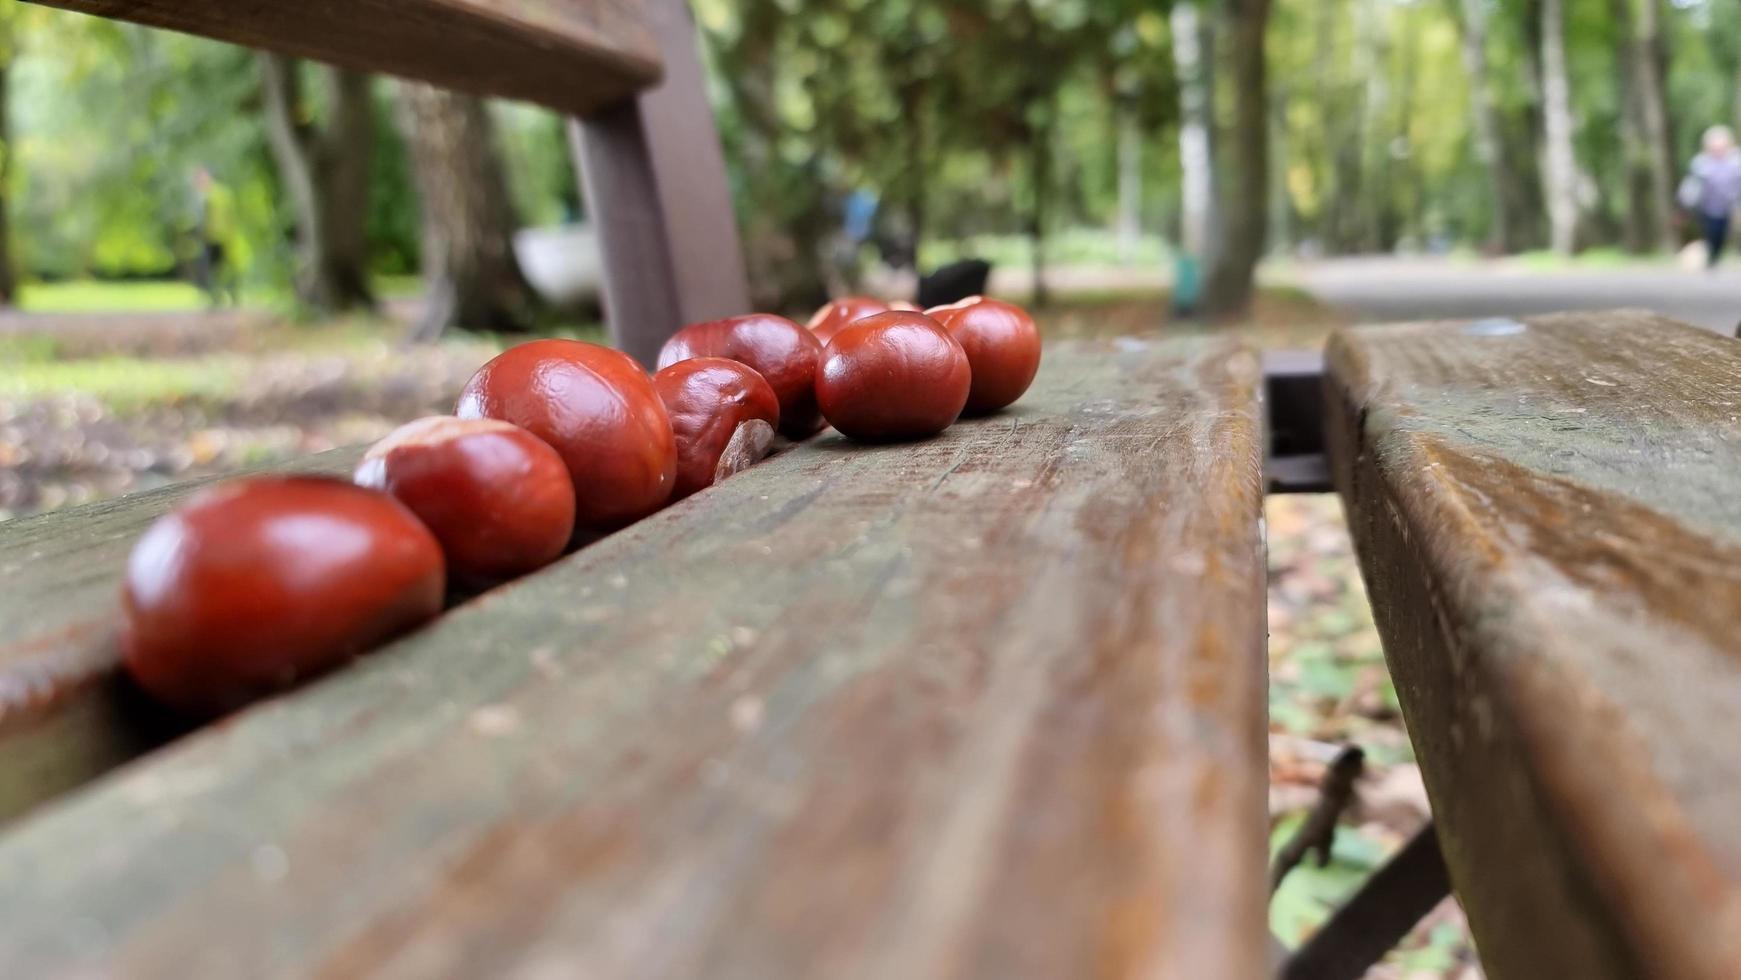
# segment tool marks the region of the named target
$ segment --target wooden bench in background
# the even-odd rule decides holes
[[[430,627],[334,675],[193,734],[0,832],[0,963],[13,975],[243,976],[264,974],[654,976],[1255,976],[1264,971],[1265,707],[1261,375],[1258,357],[1227,341],[1123,341],[1053,346],[1033,391],[1009,413],[959,424],[932,442],[875,448],[824,435],[447,615]],[[0,565],[0,595],[29,580],[40,609],[76,593],[91,636],[104,635],[125,540],[171,501],[162,492],[14,523],[5,537],[49,551],[40,532],[81,518],[99,529],[87,558]],[[40,754],[88,743],[128,744],[124,717],[90,708],[41,737]],[[18,668],[14,649],[0,663],[0,683]]]

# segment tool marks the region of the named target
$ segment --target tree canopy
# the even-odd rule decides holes
[[[1671,246],[1680,232],[1664,193],[1710,123],[1741,122],[1741,4],[1723,0],[1281,0],[1180,0],[1202,16],[1216,212],[1244,203],[1261,209],[1268,251],[1325,254],[1367,251]],[[1180,149],[1182,95],[1169,3],[1113,0],[694,0],[759,299],[800,305],[852,278],[857,253],[840,243],[841,207],[848,194],[875,195],[885,256],[932,266],[973,235],[1048,236],[1074,229],[1121,229],[1177,243],[1187,187]],[[272,152],[261,65],[250,53],[212,42],[21,5],[6,6],[7,191],[14,265],[30,278],[166,276],[188,261],[196,170],[207,169],[235,193],[239,263],[254,281],[289,284],[296,264],[298,216]],[[559,119],[527,106],[494,106],[496,140],[518,222],[551,224],[583,213]],[[377,130],[368,176],[367,261],[375,274],[409,273],[420,265],[419,204],[406,142],[394,125],[392,82],[373,82]],[[1233,84],[1255,42],[1267,99],[1244,104]],[[298,106],[312,124],[333,112],[322,85],[305,85]],[[1268,165],[1241,169],[1256,128]],[[1261,44],[1241,24],[1260,16]]]

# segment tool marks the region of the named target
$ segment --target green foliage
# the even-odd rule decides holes
[[[1011,234],[1027,229],[1036,200],[1049,197],[1055,225],[1107,222],[1115,197],[1115,163],[1108,133],[1117,100],[1150,124],[1146,157],[1156,171],[1167,168],[1165,123],[1175,103],[1165,45],[1164,11],[1121,0],[822,0],[745,4],[703,0],[695,5],[719,83],[715,97],[753,265],[812,281],[821,270],[791,268],[817,253],[837,226],[839,201],[850,191],[869,191],[881,201],[880,229],[888,236],[926,241],[980,234]],[[1036,195],[1036,143],[1054,157],[1054,178]],[[927,266],[941,256],[926,252]]]
[[[1270,928],[1288,946],[1295,946],[1327,919],[1330,913],[1352,895],[1372,872],[1382,865],[1387,856],[1384,846],[1352,828],[1339,827],[1329,864],[1320,869],[1313,858],[1301,863],[1285,879],[1270,904]],[[1279,821],[1270,834],[1270,851],[1272,858],[1293,835],[1306,818],[1302,812]]]
[[[88,18],[49,14],[31,9],[19,24],[21,51],[12,68],[12,109],[16,153],[10,189],[18,227],[17,244],[22,267],[40,277],[165,275],[190,259],[197,202],[191,184],[192,173],[204,166],[236,193],[239,233],[232,260],[258,278],[267,278],[279,222],[276,185],[265,155],[256,109],[257,87],[251,54],[230,46]]]
[[[1115,222],[1119,205],[1119,120],[1137,120],[1143,262],[1162,262],[1179,213],[1178,98],[1166,3],[1114,0],[694,0],[752,268],[773,300],[796,302],[851,266],[828,269],[844,196],[858,190],[877,195],[884,240],[918,239],[926,266],[975,250],[1006,264],[1026,262],[1030,249],[1011,245],[1045,209],[1059,261],[1105,261],[1104,250],[1082,244]],[[208,167],[237,198],[236,260],[256,293],[288,282],[293,218],[266,149],[258,70],[249,53],[229,46],[28,5],[0,5],[0,62],[10,61],[11,142],[4,149],[17,260],[30,279],[161,277],[184,272],[193,256],[194,170]],[[1480,247],[1491,232],[1493,181],[1471,138],[1472,107],[1463,55],[1462,0],[1276,0],[1269,39],[1274,176],[1272,188],[1221,186],[1220,195],[1265,195],[1272,203],[1277,244],[1311,243],[1325,251]],[[1620,241],[1630,199],[1625,148],[1621,146],[1623,32],[1613,2],[1568,3],[1567,44],[1585,215],[1595,244]],[[1741,5],[1729,0],[1659,0],[1674,159],[1682,165],[1709,123],[1741,119]],[[1541,128],[1536,3],[1488,0],[1487,66],[1503,154],[1511,163],[1519,249],[1545,244],[1537,156]],[[498,128],[517,213],[526,224],[553,224],[582,212],[560,119],[530,106],[499,106]],[[368,228],[372,261],[379,274],[412,275],[420,261],[418,205],[386,85],[380,88]],[[1212,21],[1225,5],[1199,0]],[[1224,130],[1231,106],[1215,107]]]
[[[384,85],[376,87],[376,141],[371,167],[367,232],[374,271],[385,276],[413,276],[419,267],[421,247],[421,231],[418,200],[411,178],[409,151],[398,127],[394,124],[392,100]]]
[[[495,120],[509,187],[518,218],[526,226],[547,226],[576,220],[582,215],[577,181],[567,144],[563,120],[552,112],[528,105],[504,104],[496,107]]]
[[[105,282],[86,280],[71,280],[56,282],[28,283],[21,288],[18,306],[28,312],[53,313],[163,312],[180,312],[202,309],[207,301],[198,289],[186,282]]]

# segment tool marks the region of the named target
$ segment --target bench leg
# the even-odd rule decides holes
[[[603,256],[605,312],[613,344],[650,366],[664,340],[686,323],[749,312],[747,277],[715,122],[706,96],[695,25],[685,0],[646,0],[645,12],[658,38],[665,65],[664,82],[632,100],[570,125],[570,134],[581,168],[587,205],[598,234]]]
[[[1279,970],[1280,980],[1357,980],[1402,940],[1419,921],[1450,893],[1450,883],[1433,824],[1429,822],[1303,945]]]

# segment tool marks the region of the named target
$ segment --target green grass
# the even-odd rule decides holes
[[[121,412],[189,400],[216,400],[236,395],[245,372],[242,365],[232,358],[206,358],[186,360],[151,360],[118,356],[83,360],[55,361],[24,360],[8,364],[0,376],[0,396],[27,399],[75,393],[91,396]]]
[[[372,284],[378,299],[386,300],[416,297],[421,294],[423,286],[421,277],[416,275],[379,275],[374,277]]]
[[[1389,858],[1388,849],[1356,828],[1345,824],[1338,828],[1329,864],[1321,869],[1312,858],[1301,863],[1289,874],[1271,900],[1269,919],[1272,931],[1289,949],[1296,949]],[[1422,943],[1390,952],[1386,961],[1405,971],[1445,972],[1457,963],[1454,952],[1463,940],[1455,927],[1445,922],[1432,930]],[[1272,832],[1270,846],[1272,859],[1303,822],[1304,813],[1284,818]]]
[[[927,240],[923,246],[923,263],[927,268],[966,257],[981,257],[1000,267],[1024,267],[1031,263],[1032,242],[1026,235],[985,235],[956,240]],[[1123,264],[1118,253],[1117,235],[1112,231],[1096,228],[1079,228],[1062,231],[1047,238],[1046,253],[1049,264],[1061,265],[1115,266]],[[1165,240],[1158,236],[1146,235],[1139,239],[1129,265],[1154,266],[1172,261],[1172,252]]]
[[[72,280],[63,282],[26,284],[20,289],[19,308],[27,312],[58,313],[158,312],[183,312],[203,309],[206,305],[204,294],[192,284],[176,281],[115,282],[87,280]]]
[[[0,335],[0,364],[9,372],[14,364],[21,362],[46,362],[56,360],[60,355],[59,346],[53,337],[33,334]]]
[[[1546,271],[1558,269],[1581,268],[1615,268],[1638,265],[1662,264],[1673,260],[1673,254],[1659,253],[1636,255],[1616,247],[1599,247],[1585,250],[1569,258],[1548,250],[1539,250],[1520,253],[1514,258],[1527,269]]]

